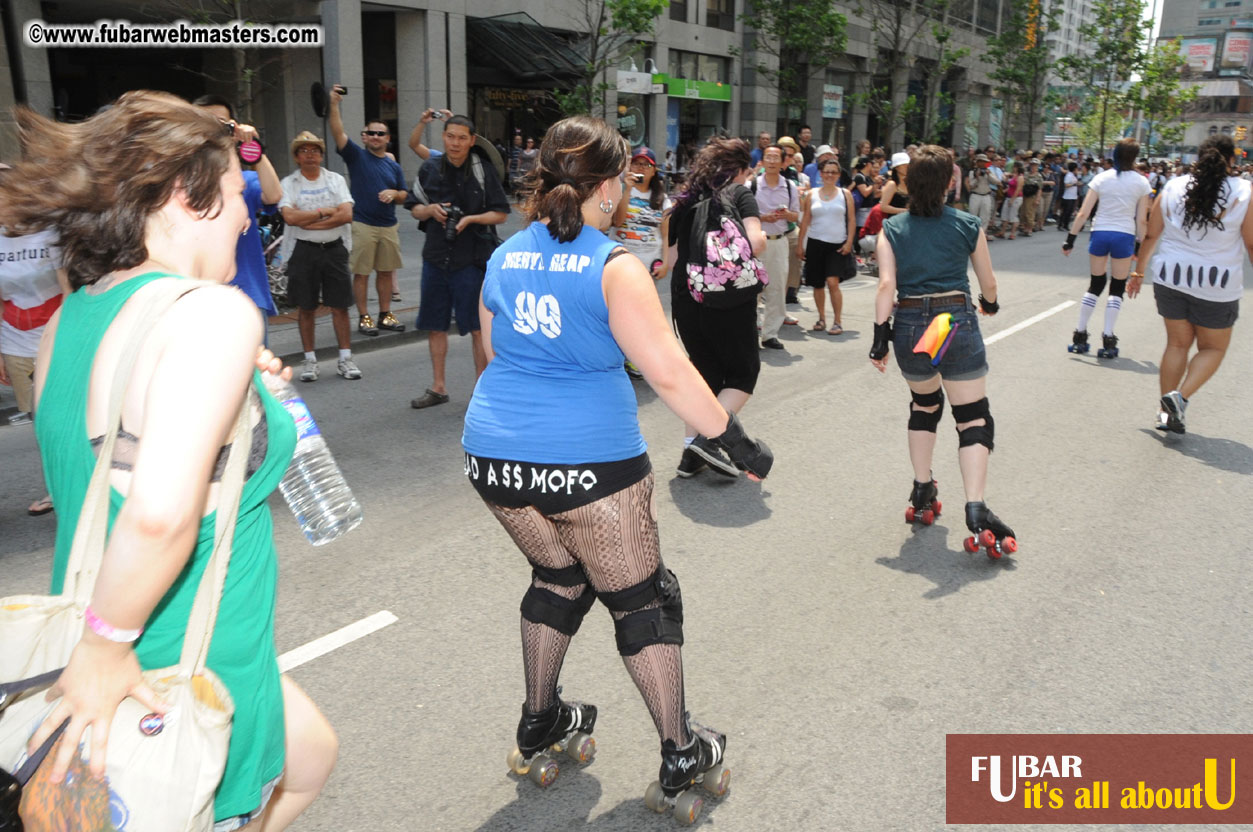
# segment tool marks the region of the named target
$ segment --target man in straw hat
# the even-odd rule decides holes
[[[329,307],[339,349],[338,374],[349,380],[361,379],[362,375],[351,355],[351,331],[347,309],[354,303],[349,263],[353,201],[344,177],[322,167],[325,151],[325,141],[308,131],[303,131],[291,142],[291,151],[299,167],[282,181],[283,195],[279,208],[295,242],[287,267],[289,297],[298,308],[298,320],[304,357],[299,377],[304,382],[316,381],[320,373],[314,348],[315,312],[320,304]]]

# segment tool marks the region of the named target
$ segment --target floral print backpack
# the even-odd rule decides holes
[[[756,297],[770,280],[766,269],[753,254],[742,220],[733,204],[720,192],[697,203],[694,210],[687,268],[687,283],[690,294],[699,303],[722,309],[734,307]]]

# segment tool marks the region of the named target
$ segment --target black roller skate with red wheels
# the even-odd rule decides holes
[[[1090,348],[1087,330],[1075,330],[1072,339],[1072,344],[1067,346],[1067,351],[1071,353],[1085,354],[1089,352]]]
[[[1118,357],[1119,353],[1117,336],[1110,334],[1103,334],[1103,346],[1097,352],[1097,358],[1113,359]]]
[[[937,480],[931,479],[925,482],[914,482],[910,500],[911,505],[905,510],[905,519],[907,523],[912,523],[916,520],[927,526],[932,525],[936,517],[940,516],[942,504],[937,498],[938,494]]]
[[[965,550],[972,553],[984,548],[991,559],[1000,559],[1003,554],[1011,554],[1017,551],[1017,544],[1013,530],[991,512],[984,502],[968,502],[965,507],[966,525],[973,534],[964,541]]]
[[[660,814],[670,811],[681,825],[691,825],[697,820],[704,806],[704,799],[697,786],[708,795],[719,798],[725,795],[729,787],[730,770],[723,762],[726,745],[725,735],[694,723],[689,723],[690,742],[685,748],[679,749],[673,740],[666,740],[662,746],[662,762],[658,779],[646,789],[645,802],[648,808]]]
[[[517,733],[517,745],[507,756],[508,767],[516,774],[526,776],[540,788],[546,788],[554,782],[559,772],[558,755],[564,752],[569,758],[581,764],[590,763],[594,756],[597,745],[591,735],[594,728],[597,712],[596,706],[575,702],[565,702],[560,699],[558,687],[552,706],[539,713],[531,714],[524,705]]]

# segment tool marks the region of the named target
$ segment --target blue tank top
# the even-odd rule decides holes
[[[482,291],[483,304],[492,313],[491,342],[495,357],[478,381],[465,418],[463,448],[475,456],[543,463],[607,462],[635,458],[647,449],[638,425],[635,391],[623,369],[624,356],[611,333],[602,287],[603,266],[614,245],[602,232],[586,226],[573,242],[561,244],[551,237],[545,224],[534,222],[497,248],[488,263]]]

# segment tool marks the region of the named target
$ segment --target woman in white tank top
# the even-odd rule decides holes
[[[1253,196],[1251,184],[1235,175],[1236,151],[1232,138],[1220,134],[1204,141],[1190,175],[1172,178],[1158,194],[1127,290],[1132,297],[1138,294],[1145,276],[1152,280],[1156,306],[1165,323],[1167,342],[1159,370],[1161,398],[1156,428],[1184,434],[1184,412],[1190,398],[1218,369],[1229,345],[1243,290],[1245,252],[1253,252],[1253,211],[1248,210]],[[1188,354],[1194,341],[1199,349],[1189,362]]]
[[[851,192],[838,186],[840,167],[837,161],[829,160],[820,164],[821,187],[812,189],[803,203],[796,254],[804,262],[804,283],[812,288],[819,317],[811,329],[816,332],[826,331],[825,312],[825,289],[830,291],[834,325],[827,332],[832,335],[841,335],[842,294],[839,283],[856,275],[856,260],[852,253],[852,246],[855,239],[855,210]]]

